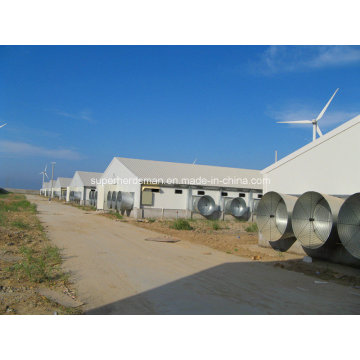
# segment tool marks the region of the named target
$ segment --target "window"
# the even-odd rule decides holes
[[[197,194],[200,195],[205,195],[205,191],[197,191]]]
[[[183,192],[183,191],[179,189],[175,189],[175,194],[182,194]]]
[[[239,193],[239,197],[245,197],[245,193]]]
[[[228,196],[228,193],[226,192],[221,192],[221,196]]]
[[[148,191],[144,190],[146,191],[142,191],[141,204],[144,205],[150,205],[150,207],[153,203],[153,195],[152,191]]]
[[[261,199],[263,195],[262,194],[258,194],[258,198]]]

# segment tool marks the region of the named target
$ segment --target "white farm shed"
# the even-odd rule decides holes
[[[138,218],[147,217],[163,217],[172,218],[197,216],[194,207],[194,202],[202,197],[207,198],[208,204],[203,200],[205,207],[209,205],[216,210],[219,215],[224,217],[226,204],[231,200],[241,198],[246,207],[247,216],[254,207],[254,202],[262,197],[262,177],[260,171],[214,166],[177,163],[115,157],[104,172],[97,187],[97,209],[116,210]],[[131,206],[123,203],[122,199],[131,202]]]
[[[47,196],[51,195],[50,194],[50,181],[46,182],[43,182],[42,187],[40,190],[40,195]]]
[[[322,193],[334,195],[349,195],[360,191],[360,167],[359,163],[360,145],[360,115],[359,115],[319,138],[264,169],[262,173],[264,177],[264,193],[274,191],[285,194],[292,194],[297,195],[302,194],[307,191],[316,191]]]
[[[68,187],[67,186],[66,200],[67,202],[71,201],[78,202],[82,205],[86,205],[89,204],[89,196],[91,191],[95,191],[96,187],[96,183],[98,182],[102,175],[102,173],[92,172],[76,171]]]
[[[58,177],[53,186],[53,196],[58,198],[61,199],[65,200],[66,198],[67,187],[70,185],[72,178]]]

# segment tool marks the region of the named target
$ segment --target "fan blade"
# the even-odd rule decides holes
[[[339,88],[338,87],[328,102],[320,113],[316,119],[316,121],[320,120],[324,114],[330,104],[337,92],[338,92]]]
[[[317,125],[317,132],[320,137],[323,136],[323,135],[319,127]]]
[[[6,123],[2,125],[0,125],[0,128],[4,127],[4,126],[8,124]]]
[[[311,125],[312,121],[308,120],[302,120],[298,121],[281,121],[276,123],[281,123],[296,124],[306,124],[310,123]]]

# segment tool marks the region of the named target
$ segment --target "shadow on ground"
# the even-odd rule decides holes
[[[356,314],[360,313],[360,291],[349,286],[340,285],[330,282],[317,282],[316,278],[302,274],[282,269],[283,265],[278,262],[274,263],[238,262],[236,263],[227,263],[208,269],[124,299],[87,311],[86,314]]]

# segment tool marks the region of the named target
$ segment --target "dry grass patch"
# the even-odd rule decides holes
[[[50,243],[42,225],[37,216],[36,206],[32,204],[21,194],[0,194],[0,314],[52,314],[56,312],[60,314],[81,313],[81,309],[72,309],[66,308],[45,298],[37,293],[38,287],[48,287],[60,292],[72,287],[69,281],[69,274],[64,273],[61,267],[62,259],[60,249]]]

